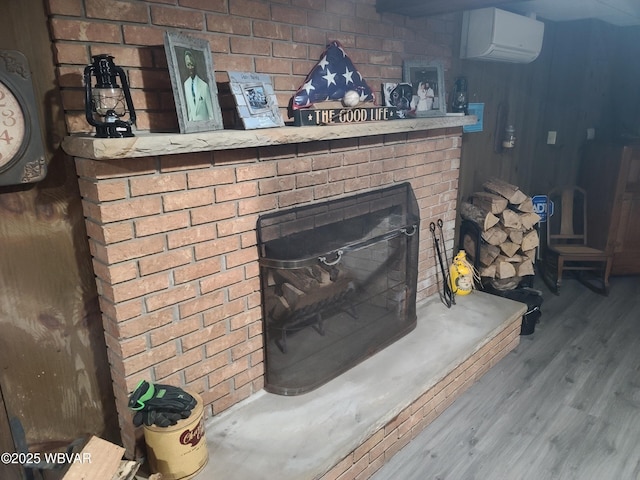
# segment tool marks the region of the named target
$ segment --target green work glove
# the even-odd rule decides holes
[[[169,385],[157,384],[152,384],[143,380],[138,385],[136,389],[130,396],[128,407],[135,411],[148,411],[153,410],[161,412],[179,413],[192,410],[197,403],[194,397],[180,388]]]

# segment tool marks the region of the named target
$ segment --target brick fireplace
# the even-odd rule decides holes
[[[264,396],[264,348],[256,226],[259,216],[296,206],[326,201],[409,181],[419,204],[421,229],[418,257],[417,302],[427,301],[436,291],[435,263],[428,230],[429,222],[442,217],[449,252],[452,248],[457,198],[462,126],[476,122],[472,117],[449,117],[324,127],[289,127],[249,131],[220,131],[181,135],[174,133],[178,127],[163,44],[164,31],[180,32],[210,41],[217,82],[227,82],[227,71],[253,72],[271,75],[280,107],[284,107],[330,40],[339,39],[372,87],[402,78],[402,62],[407,59],[438,60],[448,72],[455,45],[455,15],[419,18],[377,13],[374,0],[339,0],[275,2],[259,0],[113,0],[45,0],[62,110],[68,133],[61,146],[75,162],[96,279],[121,434],[128,458],[144,455],[127,406],[128,395],[141,379],[191,388],[203,396],[206,416],[215,419]],[[357,451],[334,452],[321,470],[330,478],[354,478],[366,456],[368,472],[408,441],[407,431],[415,432],[449,404],[462,387],[469,384],[518,343],[516,327],[513,323],[470,347],[470,353],[433,387],[406,397],[403,409],[377,429],[365,432]],[[83,69],[95,54],[108,53],[126,70],[137,112],[136,138],[95,140],[84,117]],[[226,446],[243,453],[251,444],[243,441],[239,448],[227,441]],[[215,452],[217,466],[221,456],[232,462],[226,452]]]
[[[303,205],[403,182],[411,182],[420,209],[421,230],[419,249],[417,299],[422,300],[436,292],[435,269],[427,226],[432,219],[443,218],[449,250],[453,244],[461,138],[460,117],[452,119],[425,120],[417,130],[413,124],[390,122],[410,131],[368,132],[352,129],[354,137],[341,138],[334,127],[284,127],[295,136],[318,131],[336,140],[318,140],[243,148],[222,149],[197,144],[198,137],[215,138],[217,133],[138,137],[130,139],[100,141],[85,137],[68,137],[64,147],[75,159],[95,272],[123,441],[130,455],[134,454],[135,434],[126,405],[128,396],[140,379],[189,387],[201,393],[209,415],[215,415],[262,389],[264,366],[259,270],[255,228],[259,215],[298,205]],[[186,144],[171,155],[160,154],[175,145],[174,138],[179,136]],[[233,138],[250,132],[228,132]]]

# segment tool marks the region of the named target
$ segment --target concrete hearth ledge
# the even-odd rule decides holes
[[[527,308],[524,304],[479,292],[457,298],[457,304],[448,310],[435,295],[418,305],[418,323],[416,329],[379,353],[316,390],[299,396],[288,397],[262,392],[208,420],[205,426],[209,452],[209,463],[195,478],[199,480],[223,479],[246,480],[270,479],[287,480],[302,480],[319,478],[408,406],[521,316]]]

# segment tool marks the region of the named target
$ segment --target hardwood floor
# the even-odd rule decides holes
[[[375,480],[546,480],[554,479],[640,480],[640,277],[611,277],[611,292],[608,298],[595,294],[573,279],[564,280],[559,297],[555,296],[540,282],[534,286],[543,292],[542,316],[533,335],[521,337],[521,344],[488,372],[418,436],[399,452],[370,479]]]

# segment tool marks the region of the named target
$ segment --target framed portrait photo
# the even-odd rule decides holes
[[[209,43],[205,40],[174,33],[165,32],[165,48],[180,130],[181,133],[188,133],[223,129],[223,122],[222,115],[218,100],[218,92],[214,74],[214,66]]]
[[[444,72],[442,64],[435,62],[413,61],[404,61],[403,72],[403,82],[412,85],[413,93],[411,105],[411,114],[417,117],[446,116],[446,99],[444,81]]]
[[[236,105],[237,113],[240,118],[245,129],[253,129],[277,127],[284,126],[284,121],[280,112],[271,80],[269,75],[246,72],[233,72],[228,72],[230,89]]]

